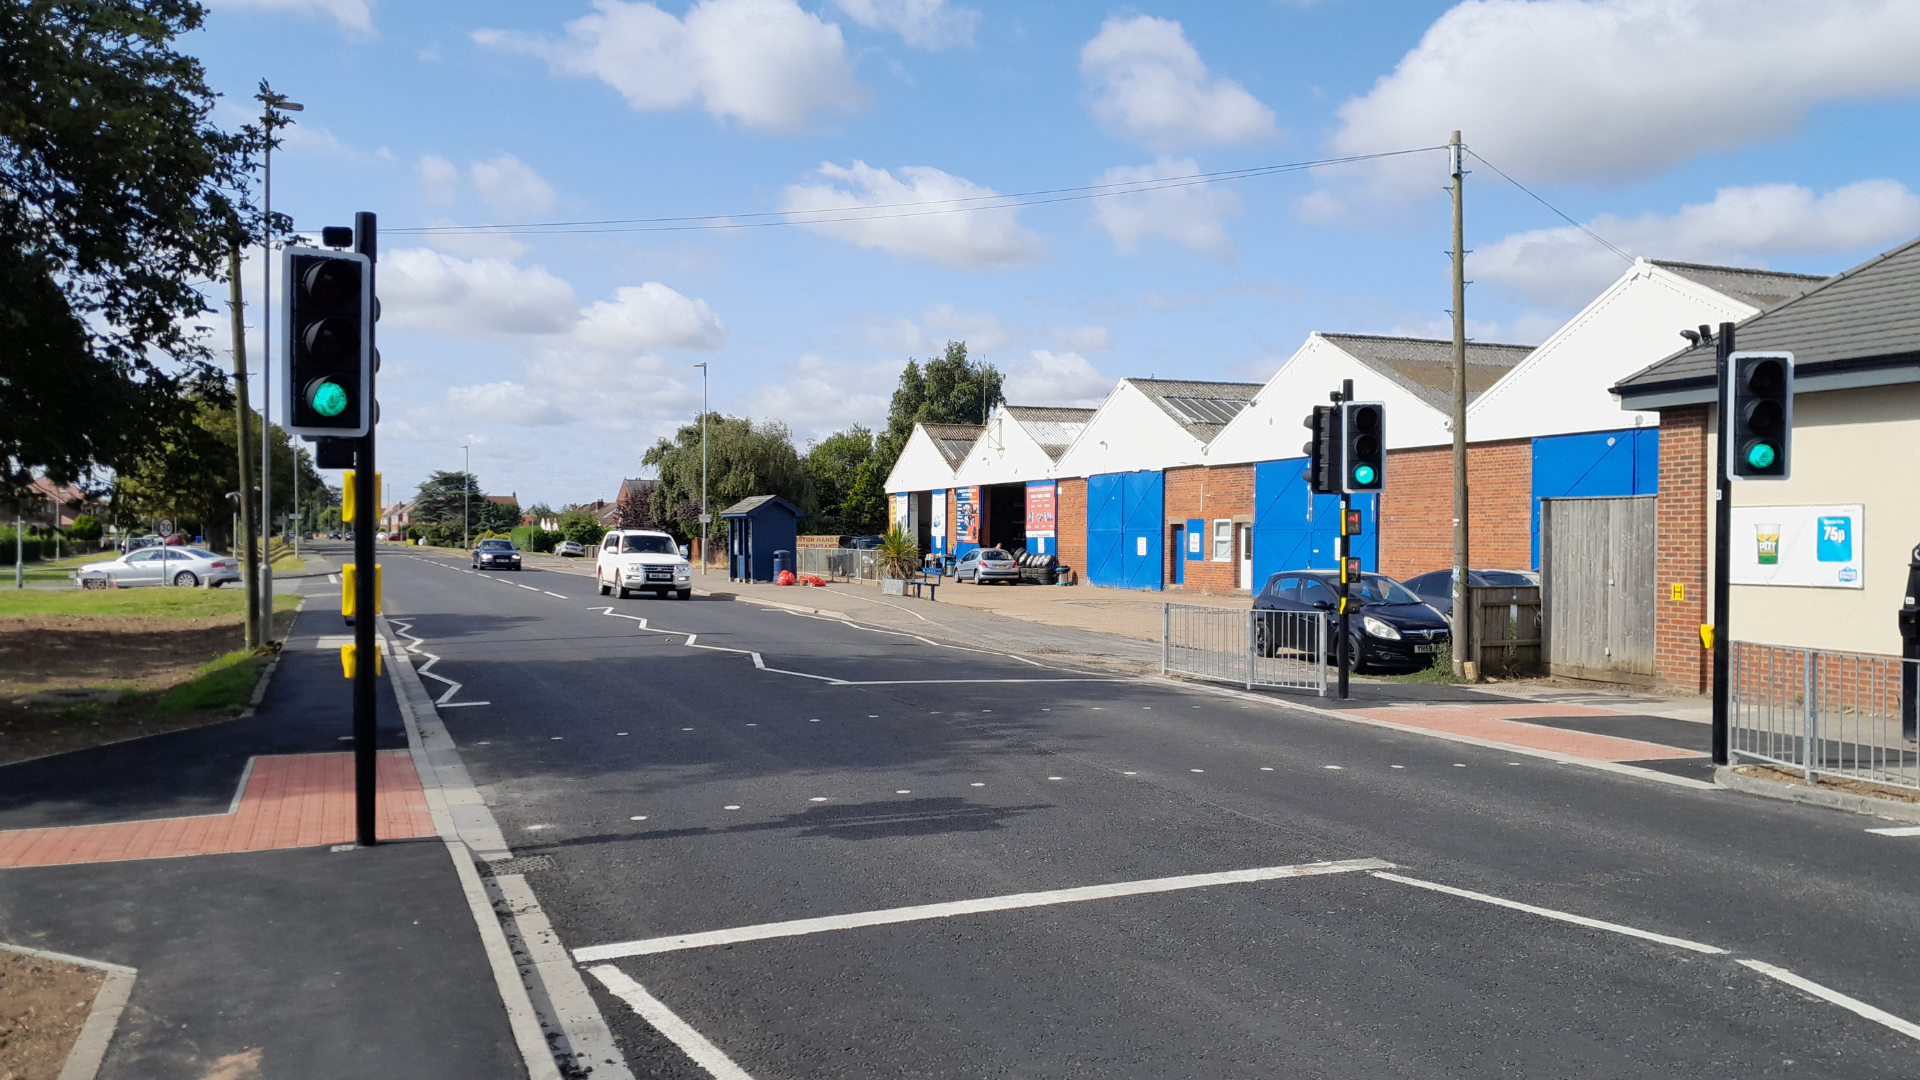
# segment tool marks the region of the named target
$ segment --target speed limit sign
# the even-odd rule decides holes
[[[164,538],[173,535],[174,531],[174,522],[170,519],[162,518],[155,522],[155,530],[156,534]]]

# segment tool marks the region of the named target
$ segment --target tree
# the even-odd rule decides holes
[[[656,527],[652,504],[653,491],[657,486],[657,481],[636,481],[624,485],[616,501],[614,518],[616,527],[630,529],[648,529]]]
[[[200,62],[173,49],[174,38],[200,28],[205,12],[191,0],[19,0],[0,9],[0,242],[0,408],[0,486],[20,488],[38,468],[57,480],[77,479],[99,464],[117,467],[156,438],[158,427],[177,421],[181,402],[207,395],[215,377],[193,320],[208,308],[196,284],[224,278],[228,242],[255,229],[243,190],[257,133],[224,134],[208,122],[216,102]]]
[[[926,360],[924,367],[910,358],[892,398],[887,428],[876,442],[875,457],[880,463],[880,480],[890,473],[916,423],[983,424],[993,407],[1004,402],[1002,373],[986,362],[975,364],[969,360],[965,341],[948,341],[942,357]]]
[[[855,425],[811,446],[804,462],[820,510],[807,531],[816,534],[837,534],[845,527],[845,504],[860,468],[874,452],[874,437],[865,426]]]
[[[487,503],[476,478],[468,472],[442,470],[434,472],[418,486],[412,521],[430,527],[439,526],[459,536],[464,526],[471,532],[482,532]]]
[[[234,416],[230,398],[218,395],[190,398],[171,407],[157,423],[150,437],[129,451],[129,457],[116,476],[115,508],[119,511],[146,518],[171,517],[182,524],[193,523],[203,534],[225,536],[230,532],[235,503],[228,495],[240,489]],[[284,508],[293,506],[294,470],[299,469],[302,504],[326,498],[329,491],[303,448],[296,454],[286,433],[275,427],[271,439],[273,503]],[[247,476],[248,490],[258,495],[258,473]]]
[[[98,519],[90,514],[77,516],[68,531],[68,536],[73,540],[86,542],[97,541],[103,533],[102,526]]]
[[[599,543],[607,530],[606,526],[601,525],[595,512],[591,507],[576,504],[565,509],[559,517],[559,531],[565,539],[588,545]]]
[[[713,413],[706,416],[706,436],[710,479],[708,489],[715,535],[722,533],[718,513],[741,499],[757,495],[778,495],[810,514],[817,508],[812,485],[785,425],[777,422],[759,423]],[[657,468],[659,477],[652,496],[652,511],[657,526],[683,540],[701,535],[699,520],[702,470],[701,425],[698,420],[679,429],[672,440],[662,439],[646,452],[642,463]]]
[[[872,535],[880,532],[887,524],[887,497],[884,486],[890,467],[882,468],[879,457],[875,455],[862,462],[842,506],[841,523],[851,534]]]

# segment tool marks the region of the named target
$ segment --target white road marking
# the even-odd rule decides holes
[[[575,961],[582,963],[866,927],[1199,888],[1382,869],[1393,866],[1381,859],[1360,859],[1279,866],[1161,878],[870,911],[586,947],[574,950]]]
[[[823,802],[828,801],[828,797],[812,797],[808,800],[811,802]]]
[[[1274,767],[1261,767],[1261,771],[1274,771]]]
[[[1059,776],[1050,776],[1046,778],[1050,781],[1058,781],[1063,780],[1063,777]]]
[[[1383,879],[1588,927],[1608,931],[1710,955],[1726,955],[1728,950],[1706,944],[1542,907],[1382,871],[1374,871],[1371,876]]]
[[[644,1019],[675,1044],[715,1080],[753,1080],[750,1076],[717,1047],[650,994],[645,988],[612,965],[599,965],[588,970],[614,995],[627,1003]]]
[[[1911,1038],[1920,1039],[1920,1026],[1776,966],[1752,959],[1738,959],[1738,963],[1852,1012],[1864,1018],[1880,1024]]]
[[[899,789],[894,793],[903,795],[912,793],[910,789]]]
[[[516,586],[530,591],[534,591],[538,592],[543,591],[534,586],[516,584]]]
[[[1327,765],[1322,767],[1323,769],[1340,771],[1344,768],[1342,766],[1334,765]]]
[[[733,804],[723,806],[723,810],[734,811],[741,809],[740,805]]]
[[[975,782],[970,785],[976,787],[983,787],[985,786],[984,782]]]
[[[569,597],[554,592],[542,590],[547,595],[561,599],[569,599]]]
[[[1868,833],[1883,836],[1898,837],[1920,836],[1920,826],[1906,826],[1902,827],[1874,828],[1864,830]]]
[[[426,657],[428,662],[415,668],[415,674],[446,684],[447,690],[432,703],[437,707],[450,707],[486,705],[491,702],[470,702],[454,703],[450,700],[462,689],[463,684],[432,672],[431,668],[440,661],[441,657],[421,649],[424,639],[412,634],[413,619],[389,619],[390,624],[401,637],[409,640],[403,651],[419,656]]]
[[[327,576],[327,580],[329,584],[338,585],[342,583],[341,575],[337,573],[332,573]]]
[[[491,704],[490,701],[470,701],[466,702],[436,702],[436,707],[440,708],[459,707],[486,706]]]

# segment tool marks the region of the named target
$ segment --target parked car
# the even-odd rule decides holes
[[[1018,562],[1002,548],[976,548],[962,556],[955,566],[955,581],[969,581],[979,586],[994,581],[1003,581],[1018,584],[1021,579],[1021,569]]]
[[[850,537],[847,543],[848,548],[859,550],[869,550],[878,549],[884,541],[884,537],[876,535]]]
[[[1361,574],[1349,586],[1349,596],[1356,606],[1349,614],[1350,661],[1353,671],[1413,672],[1431,666],[1434,654],[1450,640],[1446,619],[1403,584],[1383,574]],[[1340,584],[1337,570],[1296,570],[1273,574],[1252,604],[1256,611],[1331,612],[1337,610]],[[1256,621],[1256,650],[1273,656],[1281,643],[1264,635],[1264,624]],[[1317,640],[1311,635],[1283,635],[1276,630],[1275,637],[1286,636],[1308,649],[1317,649]],[[1328,659],[1332,661],[1335,649],[1329,642]]]
[[[619,529],[607,532],[602,540],[596,567],[596,580],[600,595],[617,594],[618,598],[627,599],[633,592],[653,591],[664,597],[671,594],[688,601],[692,594],[690,562],[678,553],[676,542],[669,534],[655,530]]]
[[[564,557],[584,557],[586,553],[585,546],[578,542],[564,539],[555,545],[554,554]]]
[[[521,569],[521,555],[514,547],[511,541],[506,539],[493,538],[479,540],[471,551],[471,568],[476,569],[508,569],[516,571]]]
[[[1404,582],[1405,586],[1444,616],[1450,616],[1452,611],[1451,568],[1421,574]],[[1540,583],[1539,573],[1529,570],[1473,569],[1468,572],[1469,587],[1537,587]]]
[[[161,546],[162,542],[160,537],[151,535],[125,537],[121,542],[118,549],[124,553],[128,553],[148,547]]]
[[[195,587],[203,584],[213,587],[241,580],[239,560],[194,547],[154,545],[137,549],[116,559],[87,564],[73,572],[72,576],[81,588],[94,589],[169,585],[179,587]]]

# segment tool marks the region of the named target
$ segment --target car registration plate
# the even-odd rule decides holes
[[[1434,644],[1416,644],[1413,651],[1417,654],[1431,654],[1437,651],[1438,646]]]

